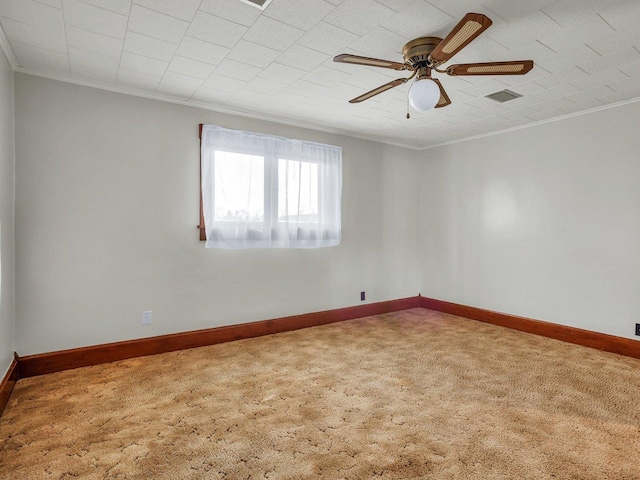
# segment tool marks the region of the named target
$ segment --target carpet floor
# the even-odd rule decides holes
[[[0,479],[319,479],[640,479],[640,361],[419,308],[281,334],[95,366],[20,380],[0,421]]]

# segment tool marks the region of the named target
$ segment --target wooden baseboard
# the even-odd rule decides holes
[[[0,384],[0,416],[1,416],[8,402],[13,389],[18,379],[18,363],[15,357]]]
[[[374,315],[420,307],[420,296],[407,298],[300,315],[255,322],[139,339],[20,357],[18,358],[20,378],[24,378],[76,368],[149,355],[216,344],[220,343],[278,333]]]
[[[482,309],[424,297],[417,296],[401,299],[249,323],[145,338],[27,356],[17,358],[18,364],[12,367],[3,381],[0,393],[0,407],[4,406],[17,378],[23,378],[131,358],[199,347],[282,332],[419,307],[452,314],[601,350],[633,357],[640,358],[640,342],[629,339]]]
[[[582,329],[492,311],[424,297],[420,297],[422,307],[428,309],[497,325],[592,348],[636,358],[640,358],[640,341],[610,335]]]

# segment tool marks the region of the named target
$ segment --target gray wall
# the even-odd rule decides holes
[[[634,325],[640,320],[640,102],[520,130],[425,151],[421,177],[420,222],[421,294],[426,296],[634,339]]]
[[[367,302],[379,302],[418,294],[418,166],[417,152],[357,139],[307,130],[92,89],[16,73],[16,219],[17,351],[23,355],[297,314],[360,304],[359,291],[367,291]],[[208,123],[343,146],[343,241],[339,247],[307,250],[256,250],[230,251],[206,249],[198,240],[199,158],[198,123]],[[153,310],[153,325],[141,326],[141,311]]]
[[[635,126],[640,115],[640,102],[521,130],[419,152],[346,137],[196,109],[16,74],[16,349],[21,355],[271,318],[359,304],[359,291],[366,290],[368,303],[416,294],[631,338],[640,305],[640,187],[640,137]],[[198,239],[198,122],[341,145],[344,149],[343,242],[339,247],[313,250],[207,251]],[[12,239],[13,153],[10,109],[3,108],[2,191],[3,254],[2,355],[6,365],[13,350],[13,248]],[[1,101],[11,105],[10,71],[4,69]],[[154,324],[142,327],[141,310],[154,310]]]
[[[13,73],[9,63],[0,48],[0,265],[0,381],[5,374],[13,359],[14,345],[14,321],[15,317],[14,300],[14,211],[15,161],[14,138],[14,110]]]

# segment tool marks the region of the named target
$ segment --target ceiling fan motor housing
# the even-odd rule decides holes
[[[440,43],[442,39],[438,37],[423,37],[412,40],[403,46],[403,55],[405,63],[416,69],[422,67],[430,67],[434,66],[429,58],[430,54]]]

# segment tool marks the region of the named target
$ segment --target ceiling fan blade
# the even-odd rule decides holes
[[[406,65],[401,63],[379,59],[354,55],[348,54],[341,54],[334,57],[334,62],[345,63],[376,67],[387,68],[397,70],[406,70],[410,68]]]
[[[440,90],[440,98],[438,102],[434,108],[439,108],[444,107],[452,103],[441,83],[438,79],[432,78],[432,79],[438,86]]]
[[[368,92],[349,101],[349,103],[357,103],[361,102],[390,89],[400,85],[406,83],[408,79],[401,78],[403,79],[397,79],[374,89]]]
[[[524,75],[533,68],[534,64],[533,60],[521,60],[519,61],[493,62],[485,63],[458,64],[448,67],[446,71],[448,75],[457,76],[484,75]]]
[[[492,25],[492,21],[484,15],[475,13],[467,13],[463,18],[446,37],[438,45],[430,54],[431,59],[438,64],[446,62]]]

